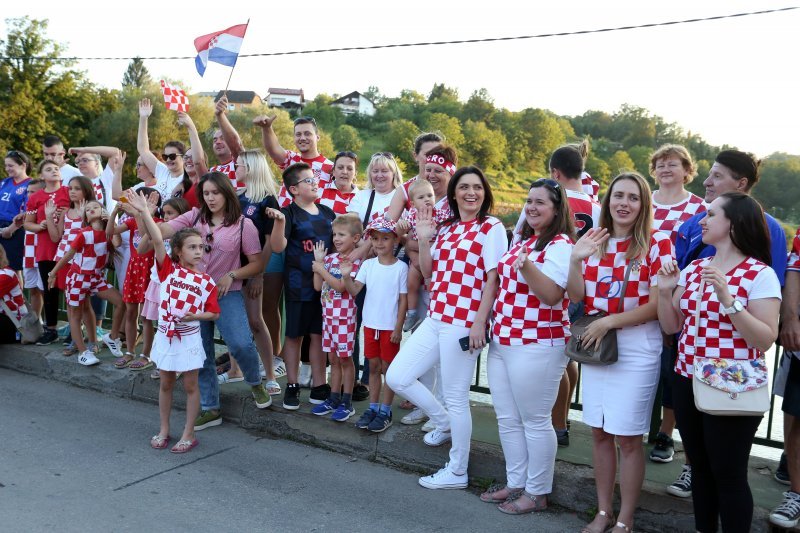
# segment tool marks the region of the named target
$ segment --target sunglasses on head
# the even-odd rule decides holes
[[[306,116],[302,117],[298,117],[298,118],[294,120],[294,125],[309,123],[313,124],[315,126],[317,125],[316,122],[314,118],[310,116]]]
[[[358,155],[351,151],[342,151],[336,154],[336,159],[337,159],[341,157],[345,157],[356,160]]]
[[[546,185],[554,189],[558,189],[560,188],[560,184],[556,181],[548,178],[543,178],[536,180],[533,185],[534,186],[540,183],[544,185]]]
[[[182,157],[180,154],[176,153],[173,153],[169,154],[163,154],[163,159],[169,161],[173,161],[177,159],[178,157]]]
[[[382,152],[377,152],[371,156],[371,158],[382,157],[391,158],[389,159],[394,159],[394,155],[390,152],[386,151]]]
[[[15,157],[19,158],[21,157],[20,152],[19,152],[15,150],[9,150],[11,151],[7,152],[6,157]]]

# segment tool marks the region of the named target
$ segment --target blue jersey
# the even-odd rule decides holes
[[[715,247],[702,243],[702,229],[699,223],[708,213],[704,212],[696,215],[689,219],[680,226],[676,238],[676,259],[681,270],[694,260],[715,255]],[[771,241],[771,266],[783,286],[788,257],[786,237],[782,227],[771,215],[765,213],[766,220]]]
[[[264,211],[268,208],[280,209],[276,197],[272,195],[266,196],[260,203],[252,203],[250,199],[245,196],[245,193],[238,196],[243,215],[251,220],[258,231],[261,245],[263,249],[267,236],[271,234],[274,223],[273,219],[267,217]]]
[[[20,214],[24,209],[27,199],[27,186],[30,178],[24,180],[18,183],[14,183],[14,178],[8,177],[0,183],[0,222],[10,223],[16,215]]]
[[[314,289],[312,265],[314,258],[314,246],[318,241],[322,241],[328,250],[332,250],[332,222],[336,215],[331,209],[323,205],[315,204],[318,210],[318,214],[312,214],[299,207],[294,202],[281,210],[286,217],[285,230],[287,245],[285,252],[284,281],[286,301],[310,301],[319,300],[321,294]]]

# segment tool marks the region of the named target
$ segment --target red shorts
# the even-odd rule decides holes
[[[342,358],[347,358],[352,356],[354,348],[356,329],[356,324],[355,320],[329,320],[323,319],[322,336],[322,350],[326,353],[333,353]]]
[[[67,278],[65,294],[65,298],[68,306],[79,307],[86,297],[96,293],[105,291],[112,288],[102,276],[97,274],[86,274],[71,272]]]
[[[390,339],[392,331],[388,330],[376,330],[364,326],[364,354],[367,359],[379,358],[384,361],[391,363],[400,350],[400,344],[391,342]]]

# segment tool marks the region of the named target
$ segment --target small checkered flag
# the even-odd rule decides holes
[[[189,109],[189,101],[188,97],[184,91],[178,87],[171,85],[163,80],[160,81],[166,109],[181,112],[188,113]]]

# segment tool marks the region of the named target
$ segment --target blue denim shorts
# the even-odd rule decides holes
[[[264,273],[282,273],[284,270],[285,250],[284,252],[277,253],[273,252],[270,257],[270,259],[265,268]]]

